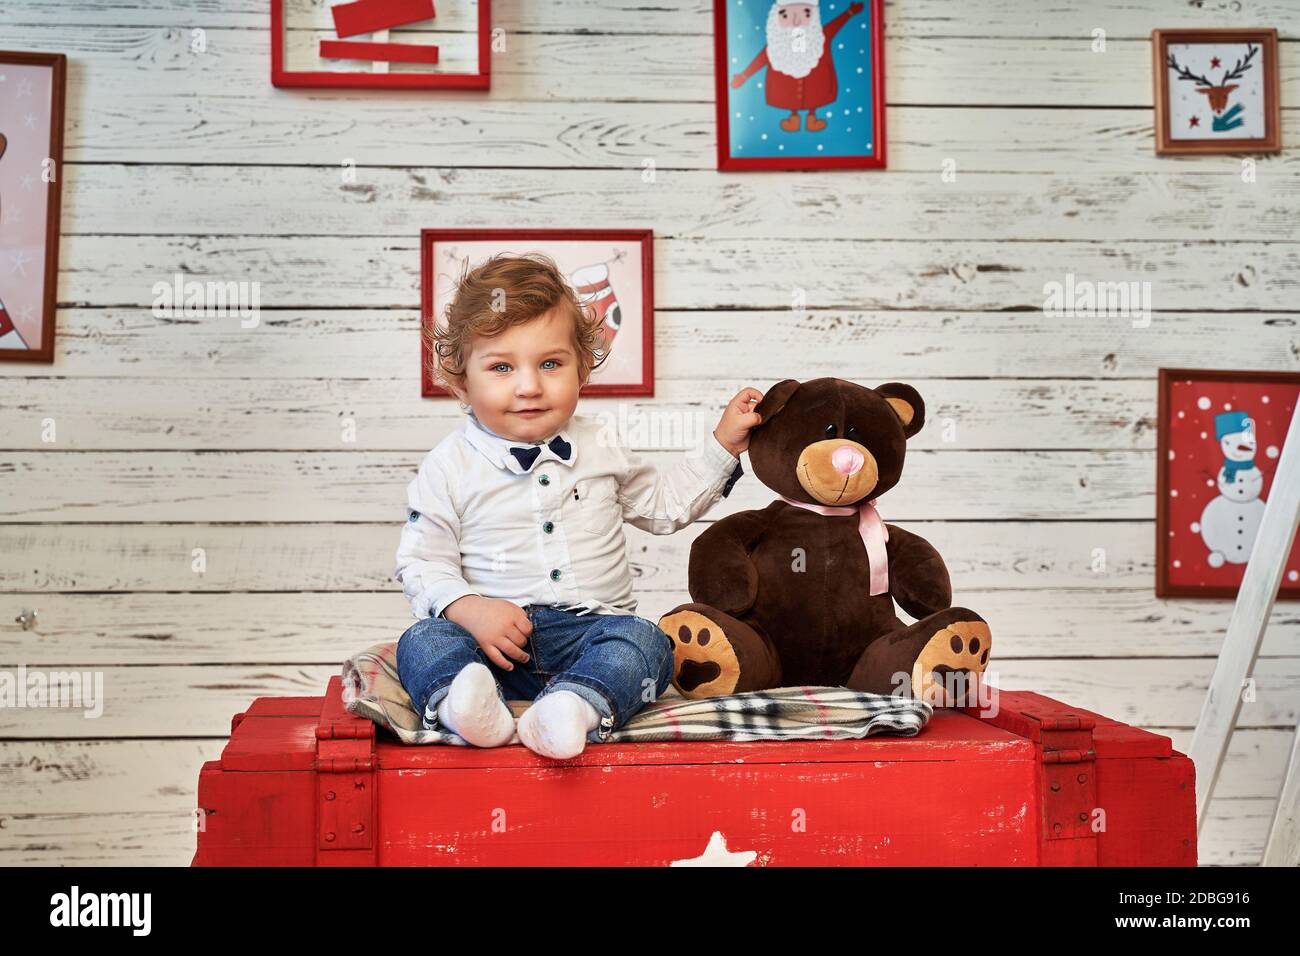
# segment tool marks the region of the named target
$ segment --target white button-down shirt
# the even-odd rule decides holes
[[[440,615],[450,603],[470,593],[520,604],[552,605],[585,613],[633,614],[636,608],[622,525],[624,521],[655,534],[670,534],[693,522],[729,492],[743,471],[738,460],[712,436],[662,471],[622,447],[612,426],[595,417],[575,415],[557,435],[571,446],[567,462],[547,442],[517,443],[487,430],[471,411],[463,427],[453,432],[428,453],[407,492],[408,511],[397,554],[396,579],[400,581],[416,618]],[[508,449],[512,447],[541,449],[528,471]]]

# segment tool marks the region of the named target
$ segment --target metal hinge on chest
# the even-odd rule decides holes
[[[317,742],[316,768],[318,851],[347,850],[373,851],[374,847],[375,807],[375,777],[374,726],[372,722],[347,715],[335,720],[323,713],[316,730]]]
[[[1095,758],[1092,735],[1094,721],[1089,717],[1069,714],[1047,715],[1026,710],[1023,716],[1038,723],[1037,738],[1042,757],[1044,786],[1043,801],[1043,833],[1046,840],[1091,839],[1096,837],[1097,805]]]

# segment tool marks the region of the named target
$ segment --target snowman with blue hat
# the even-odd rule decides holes
[[[1250,554],[1262,517],[1265,505],[1261,497],[1264,476],[1255,463],[1257,441],[1253,421],[1245,411],[1228,411],[1214,417],[1215,435],[1223,455],[1223,464],[1217,475],[1218,496],[1205,505],[1199,524],[1199,531],[1209,551],[1207,562],[1211,567],[1220,567],[1226,563],[1245,564]]]

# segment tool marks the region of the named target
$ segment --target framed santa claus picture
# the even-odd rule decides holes
[[[1256,537],[1300,390],[1300,372],[1161,369],[1159,375],[1157,462],[1157,596],[1235,598]],[[1278,599],[1300,599],[1300,549],[1294,541],[1283,570]]]
[[[497,255],[542,254],[550,259],[568,281],[581,307],[600,319],[600,350],[603,358],[579,393],[583,396],[654,396],[654,367],[653,231],[649,229],[422,229],[421,240],[421,278],[422,326],[421,381],[423,398],[453,395],[437,372],[434,350],[434,324],[442,325],[461,276]]]
[[[65,54],[0,51],[0,257],[6,266],[0,270],[0,360],[53,363],[60,222],[66,62]]]
[[[885,101],[882,21],[884,0],[808,0],[801,2],[770,0],[715,0],[715,74],[717,121],[717,167],[721,170],[768,170],[850,168],[883,168],[885,164]]]

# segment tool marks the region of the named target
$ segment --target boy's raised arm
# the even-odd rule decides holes
[[[624,520],[643,530],[656,534],[671,534],[695,521],[720,499],[730,493],[731,487],[744,471],[738,458],[722,447],[714,436],[709,435],[699,448],[689,451],[669,467],[662,470],[639,455],[621,448],[626,468],[620,476],[618,497],[623,510]]]
[[[743,472],[738,454],[747,448],[749,431],[761,423],[761,416],[751,409],[764,397],[757,389],[747,387],[740,390],[727,405],[715,430],[695,449],[662,473],[652,464],[619,446],[625,462],[618,495],[625,521],[654,534],[674,533],[696,520],[721,498],[727,496]]]

